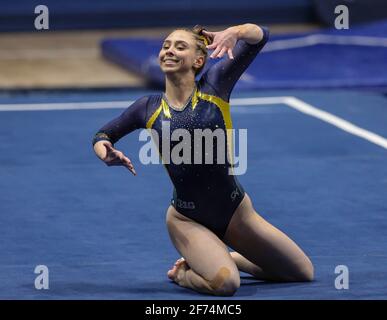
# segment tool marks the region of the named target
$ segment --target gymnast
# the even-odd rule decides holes
[[[176,164],[172,161],[164,164],[174,187],[171,203],[166,214],[166,223],[171,240],[181,256],[167,273],[168,277],[179,285],[201,293],[222,296],[233,296],[240,285],[239,270],[248,273],[260,280],[279,282],[297,282],[312,281],[314,276],[313,266],[309,258],[289,237],[265,220],[255,211],[251,199],[232,172],[233,162],[217,163],[215,151],[213,164],[196,164],[191,161]],[[170,132],[182,127],[192,133],[195,129],[226,130],[233,128],[230,113],[230,95],[237,81],[267,42],[269,35],[268,28],[248,23],[229,27],[223,31],[211,32],[198,25],[191,29],[176,29],[165,38],[159,53],[159,64],[165,76],[165,92],[143,96],[137,100],[118,117],[104,125],[93,137],[94,152],[107,166],[123,166],[136,175],[132,162],[124,153],[114,148],[114,144],[125,135],[137,129],[144,128],[154,130],[162,137],[162,125],[169,122]],[[203,72],[209,50],[213,50],[209,58],[220,60]],[[231,137],[226,133],[226,152],[230,161]],[[160,140],[158,148],[161,155],[164,144]],[[172,145],[179,143],[167,137]]]

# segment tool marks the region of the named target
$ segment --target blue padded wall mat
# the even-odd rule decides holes
[[[279,35],[271,36],[269,42],[237,83],[236,88],[241,89],[315,88],[348,88],[357,87],[370,88],[387,86],[387,73],[382,71],[387,69],[387,21],[380,21],[369,24],[357,26],[346,30],[327,29],[317,32],[287,35]],[[138,39],[104,39],[101,44],[103,56],[126,69],[144,76],[148,81],[150,85],[163,87],[164,77],[159,67],[157,58],[163,39]],[[205,70],[218,61],[209,58]]]

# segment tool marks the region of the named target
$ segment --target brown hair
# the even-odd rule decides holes
[[[212,38],[207,36],[202,33],[202,31],[206,29],[200,25],[196,25],[191,29],[181,28],[174,30],[182,30],[191,33],[196,41],[197,49],[199,51],[203,54],[204,58],[204,62],[202,66],[198,69],[195,70],[195,76],[199,74],[202,70],[203,69],[207,59],[207,50],[206,46],[212,44],[213,40]]]

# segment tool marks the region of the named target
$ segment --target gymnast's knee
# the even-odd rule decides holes
[[[233,296],[236,292],[240,286],[240,280],[239,273],[230,271],[227,267],[222,267],[211,281],[209,281],[209,284],[212,289],[214,295],[221,296]]]
[[[314,280],[314,267],[311,261],[308,261],[308,264],[307,262],[302,270],[303,281],[310,282]]]
[[[294,273],[292,281],[301,282],[310,282],[314,280],[314,267],[311,261],[309,259],[298,268],[297,272]]]

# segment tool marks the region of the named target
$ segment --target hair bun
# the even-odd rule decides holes
[[[205,30],[205,28],[203,26],[199,25],[195,25],[192,29],[193,32],[199,35],[201,35],[203,30]]]
[[[200,25],[196,25],[192,28],[192,32],[196,34],[201,38],[202,38],[206,46],[212,43],[213,41],[214,40],[210,37],[204,34],[203,35],[203,30],[207,30],[202,26]]]

